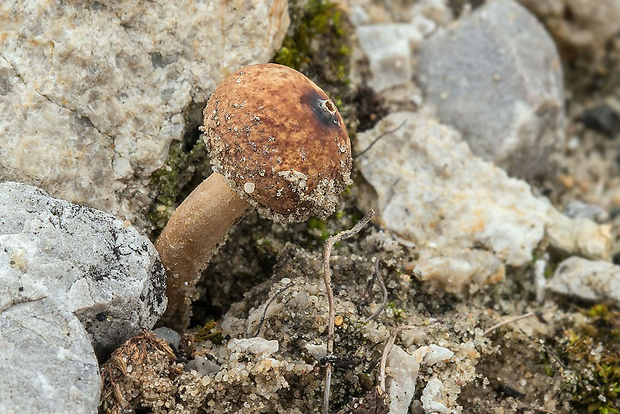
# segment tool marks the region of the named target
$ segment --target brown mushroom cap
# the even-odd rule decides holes
[[[298,71],[277,64],[260,64],[246,67],[237,71],[223,82],[212,95],[204,111],[205,139],[214,169],[225,177],[227,182],[241,197],[245,198],[258,209],[261,214],[275,220],[302,221],[311,216],[326,217],[334,212],[340,193],[351,181],[351,147],[347,131],[339,112],[324,91]]]

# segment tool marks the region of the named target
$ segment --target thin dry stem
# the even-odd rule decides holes
[[[534,311],[526,314],[514,317],[512,317],[493,326],[484,331],[483,336],[485,336],[492,332],[498,328],[505,325],[516,322],[520,320],[528,318],[533,316],[535,315]]]
[[[383,311],[387,303],[388,297],[388,292],[384,282],[383,277],[380,270],[380,260],[377,260],[375,264],[375,272],[374,270],[373,280],[376,279],[378,280],[383,293],[383,299],[381,304],[373,313],[373,314],[364,320],[364,324],[372,320]]]
[[[380,369],[379,376],[379,380],[380,384],[379,386],[382,391],[386,391],[385,381],[386,373],[385,375],[387,360],[387,358],[392,349],[397,336],[400,332],[406,329],[415,329],[418,327],[411,325],[402,325],[404,326],[397,327],[388,339],[382,353]]]
[[[267,310],[268,308],[277,297],[278,296],[285,291],[296,285],[293,283],[291,283],[278,290],[268,302],[265,307],[260,319],[257,330],[254,336],[254,337],[258,337],[263,324],[266,317]]]
[[[374,211],[370,210],[352,229],[343,231],[327,239],[323,259],[323,273],[329,309],[328,325],[327,356],[333,355],[335,317],[334,296],[331,283],[331,271],[330,262],[331,252],[335,244],[345,240],[359,233],[366,225],[374,215]],[[329,400],[332,371],[332,365],[329,361],[326,366],[326,372],[325,387],[323,403],[323,414],[329,414]]]
[[[389,134],[393,133],[397,131],[406,124],[407,120],[404,120],[400,125],[393,129],[384,132],[375,138],[366,148],[355,155],[356,158],[361,156],[367,152],[383,137]]]

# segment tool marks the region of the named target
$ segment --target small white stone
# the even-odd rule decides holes
[[[620,267],[612,263],[600,261],[592,261],[577,257],[572,257],[560,263],[554,275],[547,283],[547,289],[557,294],[578,298],[582,300],[596,303],[605,301],[614,302],[616,306],[620,306]]]
[[[424,363],[428,365],[433,365],[441,361],[444,361],[453,357],[454,353],[448,349],[434,344],[431,344],[427,353],[424,358]]]
[[[195,370],[200,373],[204,375],[208,375],[217,373],[221,370],[221,366],[212,362],[205,357],[198,355],[195,359],[188,362],[185,367],[186,370]]]
[[[415,386],[420,366],[415,357],[411,355],[398,346],[394,346],[388,357],[386,372],[388,376],[387,386],[390,397],[390,414],[406,414],[408,411],[415,392]]]
[[[326,345],[325,345],[306,344],[304,347],[312,357],[313,357],[318,361],[325,357],[327,353]]]
[[[269,340],[259,337],[253,337],[255,338],[243,339],[232,339],[228,344],[228,349],[231,354],[236,353],[250,353],[261,357],[266,358],[279,350],[279,344],[277,340]]]
[[[449,409],[443,404],[435,400],[437,400],[442,396],[444,388],[443,384],[440,380],[436,378],[432,378],[427,384],[423,391],[423,394],[420,400],[421,400],[425,413],[450,413]]]
[[[246,182],[244,185],[244,190],[247,194],[251,194],[254,192],[255,188],[255,184],[252,182]]]

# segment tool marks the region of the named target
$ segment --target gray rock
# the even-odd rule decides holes
[[[579,200],[572,200],[565,206],[564,210],[564,214],[573,219],[588,219],[592,221],[600,223],[606,221],[609,217],[609,215],[602,207],[584,202]]]
[[[555,272],[553,277],[547,282],[547,289],[553,293],[576,298],[586,301],[593,302],[612,301],[616,306],[620,306],[620,267],[608,262],[596,261],[592,261],[577,257],[571,257],[560,264]]]
[[[4,296],[0,308],[0,413],[97,413],[101,386],[97,361],[89,337],[78,319],[71,313],[61,309],[60,304],[32,286],[14,297],[12,302],[6,302]],[[0,279],[6,279],[0,275]]]
[[[203,375],[207,375],[216,373],[221,370],[221,366],[212,362],[205,357],[198,355],[192,360],[188,362],[185,366],[185,370],[195,370]]]
[[[165,309],[167,301],[165,294],[165,275],[154,246],[132,227],[106,213],[52,198],[37,188],[22,184],[8,182],[0,184],[0,303],[13,303],[32,287],[62,304],[62,309],[74,313],[89,333],[98,356],[103,357],[122,343],[142,330],[151,328]]]
[[[139,213],[150,206],[152,193],[147,190],[150,174],[164,164],[172,140],[182,140],[186,132],[195,131],[201,119],[200,112],[219,81],[233,71],[248,64],[268,61],[280,45],[289,23],[286,0],[251,1],[227,0],[158,2],[103,0],[85,6],[82,2],[52,2],[33,0],[14,7],[13,2],[0,6],[0,26],[2,30],[2,48],[0,52],[0,118],[0,181],[13,180],[37,185],[55,196],[92,206],[134,221],[141,217]]]
[[[159,327],[153,331],[157,336],[159,338],[164,340],[169,346],[175,350],[178,350],[181,339],[180,334],[170,328],[166,327]]]
[[[560,148],[564,138],[563,126],[564,118],[563,78],[560,59],[553,41],[542,26],[527,10],[512,0],[494,0],[479,8],[470,15],[435,33],[422,44],[418,59],[418,79],[428,99],[436,105],[442,122],[452,125],[462,132],[473,153],[495,163],[516,177],[530,177],[550,172],[549,157]]]

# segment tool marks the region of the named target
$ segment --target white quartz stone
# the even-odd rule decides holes
[[[421,256],[416,266],[419,278],[439,280],[450,291],[460,291],[468,282],[479,286],[502,279],[505,265],[522,266],[532,261],[532,251],[542,239],[547,218],[547,205],[533,196],[527,183],[510,177],[501,169],[473,155],[467,145],[456,131],[422,114],[402,112],[391,114],[378,123],[374,129],[360,134],[357,152],[367,148],[380,134],[391,131],[379,139],[370,150],[356,159],[361,173],[373,190],[361,193],[360,200],[366,207],[374,207],[378,214],[377,222],[408,244],[415,245]]]
[[[409,410],[409,406],[413,398],[415,391],[415,386],[420,366],[415,357],[409,354],[398,346],[394,346],[389,354],[386,369],[386,374],[388,375],[387,386],[387,391],[390,397],[390,414],[406,414]]]
[[[286,0],[249,1],[235,0],[148,2],[133,0],[103,0],[86,6],[79,2],[53,2],[35,0],[22,2],[0,1],[1,48],[0,52],[0,181],[11,180],[36,184],[55,196],[89,205],[133,220],[150,205],[152,195],[147,191],[151,172],[163,166],[171,140],[181,140],[185,132],[198,126],[199,112],[220,80],[233,71],[248,64],[268,62],[281,43],[289,23]]]

